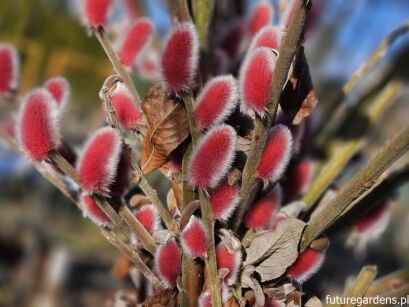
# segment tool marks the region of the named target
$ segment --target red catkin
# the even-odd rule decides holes
[[[294,279],[301,283],[306,281],[320,269],[324,260],[325,256],[325,251],[320,251],[312,248],[308,248],[300,254],[294,264],[291,265],[287,272],[287,276],[292,279]]]
[[[194,216],[191,216],[190,220],[184,229],[181,235],[181,243],[183,250],[188,256],[192,258],[201,257],[207,257],[208,240],[204,226],[202,220]]]
[[[142,121],[142,114],[138,109],[133,102],[132,98],[127,88],[122,84],[118,84],[116,89],[111,95],[111,100],[118,122],[122,129],[129,131],[137,129],[138,125],[140,125]]]
[[[173,288],[176,286],[176,282],[177,278],[181,272],[182,266],[182,253],[174,238],[171,238],[163,245],[159,247],[155,255],[155,269],[159,277],[163,283],[165,287],[169,288]]]
[[[85,15],[87,23],[90,28],[97,29],[98,27],[105,26],[110,8],[112,4],[112,0],[86,0],[85,7]]]
[[[18,88],[19,70],[19,59],[17,50],[11,45],[7,44],[0,44],[0,96],[10,97]]]
[[[255,7],[250,16],[248,23],[248,28],[251,35],[255,35],[260,29],[272,23],[273,19],[273,8],[271,4],[267,1],[262,1]]]
[[[233,285],[237,282],[238,274],[240,268],[242,255],[240,250],[233,251],[229,251],[224,244],[220,243],[216,248],[216,255],[217,265],[218,269],[224,268],[229,270],[229,272],[225,278],[224,277],[224,282],[228,285]]]
[[[231,185],[226,181],[224,181],[210,193],[210,198],[209,198],[211,210],[211,215],[212,219],[219,220],[227,220],[230,218],[239,202],[240,198],[239,197],[239,187],[236,185]]]
[[[86,194],[82,194],[81,196],[79,205],[80,205],[82,212],[84,217],[86,217],[90,219],[96,224],[102,227],[107,227],[112,228],[112,222],[108,216],[103,212],[95,201],[90,195]]]
[[[55,77],[50,79],[45,82],[44,87],[53,97],[55,102],[56,102],[59,109],[63,109],[67,103],[70,89],[69,88],[69,84],[67,80],[63,77]]]

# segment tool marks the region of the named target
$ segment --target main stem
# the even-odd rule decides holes
[[[284,85],[287,79],[288,72],[295,54],[298,48],[304,24],[306,19],[308,8],[305,0],[299,0],[298,5],[289,27],[288,32],[285,36],[283,41],[279,49],[279,54],[274,71],[272,82],[272,86],[271,97],[267,109],[267,116],[263,119],[257,116],[251,144],[242,177],[242,183],[240,192],[241,202],[235,215],[232,222],[232,228],[235,232],[239,227],[248,204],[250,196],[256,184],[255,173],[266,143],[268,131],[274,122],[276,115],[280,96]]]
[[[207,258],[205,261],[207,272],[208,282],[213,306],[221,307],[222,305],[221,297],[220,293],[219,280],[217,272],[217,266],[215,246],[215,242],[214,223],[211,218],[211,214],[209,200],[203,191],[199,191],[199,197],[203,222],[206,232],[209,246],[208,247]],[[192,95],[186,95],[183,100],[184,100],[190,127],[193,149],[197,145],[199,136],[194,116],[193,115],[193,99]]]
[[[322,210],[311,219],[305,230],[301,244],[301,250],[304,250],[316,238],[330,226],[335,221],[341,216],[345,209],[363,193],[371,188],[382,173],[395,161],[409,149],[409,125],[395,137],[384,145],[380,151],[349,181],[343,187],[336,197],[329,202]]]

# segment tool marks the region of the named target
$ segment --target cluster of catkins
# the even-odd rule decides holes
[[[273,9],[269,2],[261,2],[251,13],[245,23],[235,25],[221,37],[216,53],[218,76],[210,78],[199,88],[199,42],[194,24],[190,22],[174,24],[163,47],[160,63],[156,63],[149,55],[152,51],[150,43],[154,34],[154,25],[146,18],[137,19],[130,28],[117,52],[120,62],[130,70],[136,69],[140,72],[149,71],[151,76],[158,72],[162,89],[166,94],[182,103],[182,98],[192,94],[195,98],[193,114],[200,137],[189,159],[187,179],[192,189],[202,191],[208,196],[211,212],[211,219],[216,220],[216,228],[229,228],[229,222],[240,202],[240,181],[229,182],[228,175],[233,168],[241,170],[244,163],[240,164],[238,142],[240,138],[248,137],[248,130],[241,127],[256,116],[264,117],[271,93],[271,86],[279,47],[294,10],[294,4],[291,0],[279,26],[272,25]],[[78,158],[61,136],[59,126],[69,95],[69,84],[65,78],[55,77],[29,92],[23,100],[16,123],[8,124],[8,134],[16,139],[19,147],[30,160],[44,163],[59,176],[65,176],[49,158],[50,152],[57,152],[76,168],[81,185],[80,205],[84,215],[102,227],[113,227],[111,220],[99,207],[92,196],[98,194],[108,197],[123,197],[130,184],[130,168],[121,134],[116,129],[106,126],[92,133]],[[288,217],[279,210],[284,203],[294,200],[305,191],[313,172],[312,161],[304,154],[309,125],[307,119],[297,126],[291,125],[283,113],[278,115],[278,123],[269,130],[266,145],[254,175],[263,184],[260,191],[248,207],[242,223],[242,229],[263,230],[274,230],[280,222]],[[178,238],[170,236],[156,251],[154,270],[166,288],[175,288],[182,268],[182,254],[195,258],[206,259],[208,250],[208,238],[200,216],[192,215]],[[137,131],[144,120],[142,111],[137,108],[127,87],[120,83],[110,95],[112,103],[121,131]],[[216,248],[217,266],[228,270],[222,281],[223,301],[227,300],[232,294],[231,289],[239,280],[242,257],[241,247],[233,250],[220,241]],[[0,45],[0,94],[4,97],[12,96],[18,87],[19,64],[16,50],[8,45]],[[297,261],[287,270],[287,278],[303,282],[318,270],[324,258],[324,250],[309,248],[300,254]],[[88,26],[95,30],[105,26],[109,9],[112,4],[110,0],[86,0],[85,14]],[[135,216],[150,234],[154,235],[162,226],[157,210],[152,204],[146,204],[134,211]],[[385,205],[356,225],[357,232],[374,234],[387,219],[390,205]],[[180,150],[171,167],[173,172],[181,172],[180,160],[184,153]],[[204,291],[199,300],[199,306],[210,306],[210,294]],[[236,65],[239,59],[241,63],[237,77],[226,73]],[[143,247],[138,238],[134,238],[134,246],[139,249]],[[243,43],[230,42],[238,34]],[[249,46],[243,53],[243,46],[248,42]],[[241,122],[233,117],[247,118]],[[280,302],[268,302],[271,306]]]

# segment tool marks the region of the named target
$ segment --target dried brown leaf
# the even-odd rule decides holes
[[[249,246],[246,250],[247,256],[244,264],[247,265],[254,264],[264,259],[272,254],[272,252],[276,251],[280,248],[280,244],[283,244],[282,240],[283,241],[290,239],[295,242],[298,239],[295,246],[297,247],[303,229],[306,223],[294,218],[290,218],[282,221],[278,226],[276,230],[266,231],[261,232],[256,234],[256,235],[252,240]]]
[[[244,137],[238,136],[237,140],[236,149],[243,152],[247,155],[248,152],[250,148],[252,141],[252,137],[250,136]]]
[[[265,298],[262,287],[259,283],[252,275],[253,274],[255,269],[254,266],[249,265],[244,268],[240,279],[242,287],[247,288],[249,288],[253,290],[255,299],[255,303],[254,306],[260,306],[260,307],[264,306],[265,302]]]
[[[280,100],[280,105],[285,114],[287,114],[292,120],[292,124],[296,125],[300,124],[304,117],[308,117],[317,104],[317,98],[313,86],[308,64],[304,52],[304,48],[301,46],[296,54],[294,66],[291,76],[284,88]]]
[[[240,241],[235,234],[231,230],[225,229],[223,229],[223,228],[219,230],[219,236],[221,240],[229,252],[229,253],[233,253],[236,251],[241,249],[241,243]]]
[[[180,200],[181,193],[180,188],[172,183],[172,188],[170,188],[167,194],[167,206],[170,213],[173,218],[180,215],[181,198]]]
[[[153,295],[147,298],[142,304],[142,306],[150,307],[169,306],[177,306],[177,292],[173,290],[163,290],[157,292]]]
[[[305,306],[308,307],[323,307],[323,305],[321,301],[316,297],[315,296],[311,298],[306,302]]]
[[[240,306],[237,302],[235,297],[233,295],[231,298],[226,301],[223,305],[223,307],[238,307]]]
[[[294,217],[294,218],[298,217],[300,213],[306,209],[306,205],[304,202],[300,201],[296,201],[284,206],[284,207],[279,211],[285,214],[286,216],[290,217]]]
[[[293,284],[289,283],[287,283],[278,287],[270,288],[264,288],[264,293],[269,297],[274,300],[286,300],[290,293],[291,293],[296,290],[296,288]]]
[[[232,168],[228,174],[227,177],[228,184],[231,186],[236,184],[237,183],[241,180],[242,173],[239,169],[235,168]]]
[[[145,174],[150,172],[162,166],[167,161],[169,154],[179,146],[189,135],[189,123],[183,103],[169,96],[162,90],[158,83],[150,89],[142,102],[141,106],[148,123],[148,129],[143,140],[141,161],[142,169]]]
[[[149,198],[142,194],[136,194],[132,196],[130,200],[130,206],[133,208],[138,208],[144,205],[146,205],[151,204],[151,200]]]

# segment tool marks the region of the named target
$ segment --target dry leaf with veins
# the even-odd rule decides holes
[[[141,163],[143,172],[146,174],[160,167],[167,162],[170,153],[178,147],[189,135],[189,123],[183,103],[175,99],[170,97],[162,90],[160,85],[154,85],[148,92],[142,102],[142,107],[148,123],[148,129],[143,141]]]

